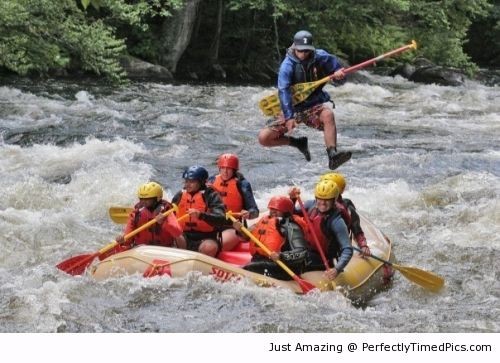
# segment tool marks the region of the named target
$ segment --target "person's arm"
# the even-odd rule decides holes
[[[294,115],[291,88],[293,77],[293,66],[291,62],[286,59],[282,62],[278,75],[278,93],[280,101],[281,106],[285,120],[293,119]]]
[[[320,49],[316,49],[316,59],[321,63],[322,67],[327,74],[330,75],[342,69],[343,67],[339,60],[336,56],[329,53],[324,50]]]
[[[244,202],[244,209],[248,211],[249,213],[248,219],[253,219],[259,217],[259,210],[256,203],[250,183],[245,179],[239,181],[240,186],[242,195]]]
[[[219,194],[212,189],[208,187],[205,191],[205,198],[208,209],[208,212],[201,212],[199,215],[199,219],[204,221],[213,226],[223,226],[232,225],[231,221],[227,219],[225,215],[226,211],[225,207]]]
[[[336,215],[338,216],[330,219],[328,227],[329,232],[336,236],[332,239],[337,241],[338,245],[339,254],[334,268],[338,273],[342,272],[351,259],[353,254],[353,250],[349,236],[347,227],[340,215]],[[328,248],[336,248],[332,244]],[[330,252],[328,255],[331,256]]]

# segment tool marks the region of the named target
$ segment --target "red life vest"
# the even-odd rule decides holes
[[[352,217],[351,212],[347,203],[343,199],[339,198],[336,202],[336,207],[340,212],[341,216],[343,219],[347,227],[350,234],[354,234],[352,226]],[[361,231],[354,235],[359,247],[362,248],[367,246],[367,242],[364,233]]]
[[[321,227],[324,220],[326,216],[322,215],[314,206],[308,213],[311,221],[312,227],[318,239],[319,244],[321,248],[326,256],[328,244],[328,238],[324,234]],[[311,248],[319,252],[317,248],[316,244],[312,238],[307,240]]]
[[[224,204],[226,207],[227,211],[240,212],[244,207],[244,203],[243,198],[237,186],[238,180],[234,177],[227,181],[223,181],[222,177],[219,175],[217,175],[212,185],[212,186],[220,195]]]
[[[150,244],[159,245],[169,247],[173,245],[173,236],[160,225],[156,223],[147,229],[137,234],[132,240],[135,245]],[[146,208],[139,208],[136,204],[133,214],[133,221],[127,228],[132,228],[129,232],[140,227],[155,218],[159,214],[164,212],[171,208],[171,204],[165,201],[161,201],[161,206],[152,211]],[[167,224],[167,221],[163,222]]]
[[[278,219],[274,217],[265,216],[256,223],[252,229],[252,234],[261,242],[272,252],[280,252],[285,240],[278,229]],[[263,250],[254,244],[251,240],[249,250],[252,255],[257,253],[266,257],[269,255]]]
[[[182,216],[186,214],[188,209],[195,209],[201,212],[205,212],[209,210],[203,197],[204,191],[198,191],[193,195],[183,190],[181,198],[178,205],[179,209],[176,216]],[[214,228],[210,224],[195,217],[190,217],[187,219],[185,219],[179,222],[184,232],[213,232]]]
[[[337,200],[335,203],[336,208],[338,209],[341,215],[341,216],[349,230],[350,232],[351,228],[351,223],[352,223],[351,219],[351,215],[349,210],[347,206],[343,203]]]

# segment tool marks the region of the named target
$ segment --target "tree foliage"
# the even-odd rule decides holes
[[[114,82],[122,82],[125,78],[125,74],[119,63],[119,56],[127,52],[126,34],[117,35],[117,27],[128,27],[129,31],[148,32],[147,17],[152,15],[169,16],[168,9],[171,3],[180,4],[181,0],[165,1],[158,0],[144,1],[102,0],[2,0],[0,4],[0,66],[22,75],[31,73],[46,74],[52,70],[62,69],[90,71],[98,75],[102,75]]]
[[[201,1],[197,19],[197,27],[180,63],[179,72],[192,68],[204,69],[209,63],[210,46],[219,43],[218,60],[230,78],[238,79],[243,75],[255,76],[269,74],[276,70],[295,32],[300,29],[309,29],[314,35],[316,44],[353,62],[360,61],[415,40],[419,45],[418,53],[438,64],[474,70],[475,65],[464,49],[469,50],[485,64],[498,65],[500,50],[500,5],[492,5],[492,0],[382,0],[374,2],[367,0],[317,0],[313,1],[293,0],[225,0],[221,1]],[[46,74],[53,70],[82,70],[101,75],[115,82],[121,82],[125,75],[119,63],[119,56],[128,53],[153,62],[159,58],[159,49],[163,46],[161,32],[165,21],[188,0],[1,0],[0,4],[0,67],[21,74]],[[216,20],[220,4],[223,4],[222,33]],[[404,53],[398,59],[413,57],[413,53]],[[470,38],[475,44],[466,44]],[[480,52],[487,46],[488,52]]]

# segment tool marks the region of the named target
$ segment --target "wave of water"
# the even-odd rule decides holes
[[[367,75],[368,84],[347,83],[339,88],[327,87],[335,99],[340,148],[353,150],[354,158],[341,169],[348,179],[347,196],[392,239],[398,262],[432,271],[446,278],[446,288],[439,294],[428,293],[398,274],[391,289],[376,296],[363,308],[354,307],[347,299],[333,292],[300,297],[285,291],[265,289],[243,284],[220,284],[196,274],[174,280],[132,276],[98,283],[87,277],[72,277],[59,272],[54,266],[71,255],[92,252],[112,241],[121,228],[108,220],[107,209],[113,205],[132,205],[137,186],[151,178],[165,184],[169,198],[182,187],[181,173],[186,166],[199,163],[215,173],[215,159],[222,151],[239,153],[244,175],[250,180],[262,211],[271,195],[285,193],[291,184],[300,185],[308,197],[319,175],[328,169],[322,134],[300,126],[296,134],[309,136],[313,160],[307,164],[294,148],[264,149],[255,138],[264,121],[255,104],[270,90],[252,86],[135,84],[119,91],[101,85],[54,82],[0,86],[0,189],[0,224],[2,248],[0,252],[0,330],[4,332],[362,332],[500,332],[499,311],[500,185],[500,89],[472,83],[460,88],[415,84],[402,79]]]

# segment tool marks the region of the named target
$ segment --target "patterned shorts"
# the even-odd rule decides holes
[[[320,121],[320,115],[322,111],[326,108],[332,108],[331,103],[324,103],[312,107],[303,111],[297,112],[295,114],[295,118],[298,124],[302,123],[309,127],[316,129],[323,132],[323,125]],[[286,134],[288,130],[285,124],[285,120],[282,113],[275,118],[270,119],[266,121],[266,127],[282,135]]]

